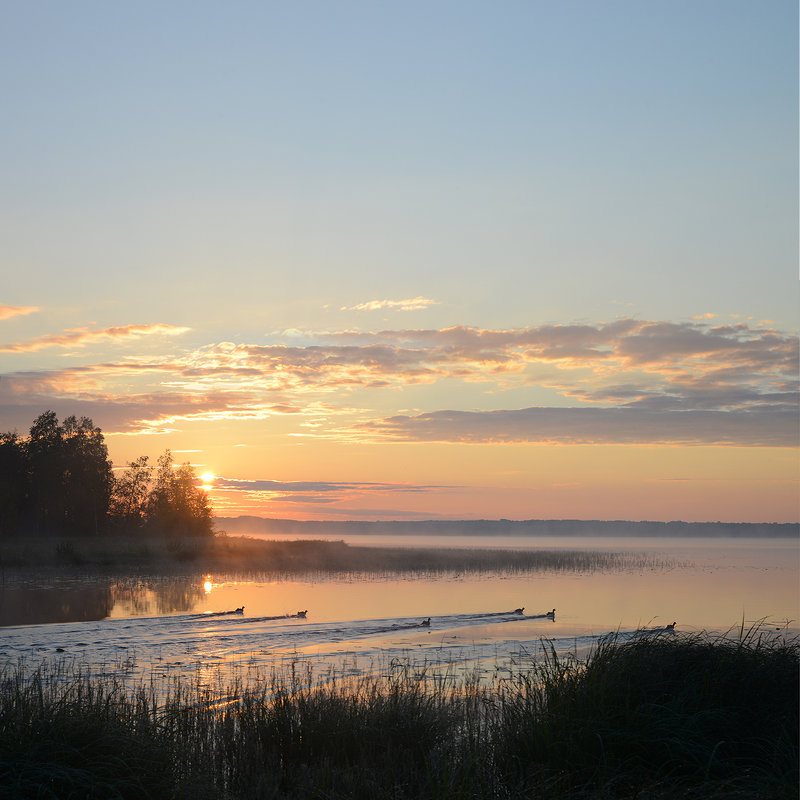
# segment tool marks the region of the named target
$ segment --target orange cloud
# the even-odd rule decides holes
[[[8,319],[17,316],[22,316],[37,312],[41,309],[37,307],[26,307],[8,306],[0,305],[0,320]]]
[[[460,327],[437,330],[319,333],[318,344],[300,346],[217,344],[194,353],[176,380],[186,385],[225,381],[233,384],[257,381],[263,390],[300,392],[430,383],[446,378],[497,384],[498,380],[516,380],[523,383],[542,380],[532,370],[538,365],[550,365],[562,381],[548,379],[547,385],[591,403],[599,400],[580,386],[587,380],[596,390],[625,376],[641,396],[686,394],[690,387],[695,395],[703,385],[723,400],[720,390],[736,386],[754,388],[756,393],[792,391],[796,384],[798,351],[796,338],[771,330],[754,330],[744,325],[711,328],[697,323],[669,323],[622,320],[605,325],[555,326],[500,331]]]
[[[181,327],[159,323],[150,325],[135,325],[119,326],[93,331],[86,328],[70,329],[61,334],[45,336],[29,342],[4,344],[0,346],[0,352],[33,352],[50,347],[84,346],[95,341],[133,340],[150,335],[167,335],[172,336],[182,334],[192,329],[185,327]]]
[[[8,374],[0,384],[0,400],[48,403],[51,398],[125,407],[128,417],[119,430],[163,432],[193,421],[261,419],[301,409],[340,420],[316,419],[304,435],[353,440],[368,438],[451,441],[566,441],[785,444],[796,441],[787,427],[798,408],[798,337],[745,323],[720,326],[698,320],[680,323],[622,319],[595,325],[550,325],[501,331],[456,325],[450,328],[307,334],[313,345],[215,343],[186,353],[157,357],[137,356],[114,362],[79,366],[68,370]],[[532,386],[545,387],[562,398],[551,408],[464,412],[428,409],[427,414],[389,417],[366,408],[348,408],[343,399],[362,391],[431,385],[445,380],[480,386],[480,405],[485,408],[488,386],[495,392]],[[71,344],[86,337],[132,338],[152,333],[177,333],[187,330],[170,326],[131,326],[92,332],[68,331]],[[467,414],[456,417],[465,427],[461,434],[448,415]],[[469,408],[470,395],[460,391],[459,402]],[[350,427],[341,426],[342,416],[351,415]]]
[[[396,509],[359,509],[358,504],[365,501],[369,503],[386,499],[396,502],[404,495],[437,495],[462,488],[457,486],[403,483],[383,483],[314,481],[246,480],[218,477],[211,488],[215,506],[219,512],[247,513],[248,507],[259,510],[262,514],[264,509],[288,511],[294,516],[299,508],[307,512],[316,508],[328,518],[339,516],[353,517],[362,516],[431,518],[436,513]]]

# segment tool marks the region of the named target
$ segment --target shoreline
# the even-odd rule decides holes
[[[236,517],[216,517],[216,523],[232,535],[271,535],[334,536],[338,535],[447,536],[478,536],[563,537],[569,539],[592,536],[667,538],[800,538],[800,522],[712,522],[607,520],[545,519],[512,520],[508,519],[426,520],[387,520],[383,521],[347,520],[310,521],[241,515]]]

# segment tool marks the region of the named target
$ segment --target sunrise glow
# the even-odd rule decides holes
[[[22,4],[8,8],[3,62],[17,101],[4,132],[3,296],[0,300],[0,430],[25,434],[41,412],[90,417],[102,430],[117,474],[131,461],[172,451],[176,467],[190,458],[217,517],[252,515],[306,520],[532,518],[789,521],[798,520],[797,111],[797,4],[665,6],[580,1],[573,7],[537,2],[453,10],[449,6],[336,9],[320,6],[316,25],[289,4],[276,28],[272,4],[242,6],[235,22],[220,8],[202,4],[189,37],[180,7],[95,8],[72,25]]]

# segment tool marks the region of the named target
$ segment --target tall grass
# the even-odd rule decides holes
[[[216,690],[174,682],[164,698],[152,685],[131,687],[61,664],[29,670],[22,663],[0,673],[0,796],[20,798],[206,798],[248,800],[259,798],[780,798],[797,797],[798,703],[798,644],[752,632],[737,638],[709,636],[643,636],[627,642],[605,640],[584,664],[554,654],[492,684],[428,673],[424,666],[397,663],[370,677],[346,678],[333,674],[317,675],[299,664]]]
[[[434,574],[506,570],[510,572],[546,571],[569,572],[656,569],[675,565],[674,560],[648,553],[564,549],[530,550],[351,546],[341,541],[301,540],[287,541],[218,535],[213,537],[170,538],[110,536],[70,539],[32,537],[0,540],[0,572],[11,577],[16,571],[34,569],[39,574],[48,569],[61,574],[65,568],[140,574],[150,571],[167,574],[207,571],[294,576],[301,574]]]
[[[516,771],[522,780],[532,763],[559,772],[569,767],[568,781],[634,793],[637,787],[659,784],[703,786],[705,791],[743,797],[797,797],[798,767],[798,642],[787,643],[756,627],[736,638],[703,634],[640,636],[621,644],[612,635],[598,646],[583,669],[554,653],[531,673],[520,676],[512,691],[502,695],[495,739],[504,743],[498,754],[498,766],[506,771]]]
[[[122,798],[173,797],[175,784],[171,762],[177,741],[167,742],[161,734],[159,715],[144,690],[129,693],[114,680],[93,680],[89,674],[72,671],[63,663],[27,675],[23,667],[4,672],[0,689],[0,796],[11,798],[85,798],[89,800],[112,800]]]

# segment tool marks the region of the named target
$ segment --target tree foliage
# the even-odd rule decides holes
[[[115,523],[124,530],[143,530],[147,532],[186,536],[202,536],[212,534],[212,512],[206,492],[196,485],[197,481],[193,468],[188,462],[176,467],[170,451],[166,450],[159,458],[155,467],[150,465],[148,457],[144,456],[128,464],[128,469],[116,479],[112,505],[112,511]]]
[[[0,536],[28,533],[43,535],[97,535],[110,531],[154,533],[177,535],[210,535],[212,531],[212,511],[206,493],[197,486],[193,468],[187,463],[176,467],[168,450],[158,459],[157,467],[151,466],[146,455],[128,464],[128,468],[115,479],[102,432],[89,418],[69,416],[60,424],[54,411],[47,411],[35,419],[26,438],[15,433],[0,433]]]
[[[30,502],[30,477],[24,444],[15,433],[2,433],[0,437],[0,537],[16,532],[28,521]]]
[[[54,412],[46,411],[33,422],[27,438],[21,438],[15,433],[0,434],[0,534],[11,534],[25,530],[40,534],[59,534],[96,535],[105,529],[113,480],[107,449],[102,433],[89,418],[70,416],[60,425]]]

